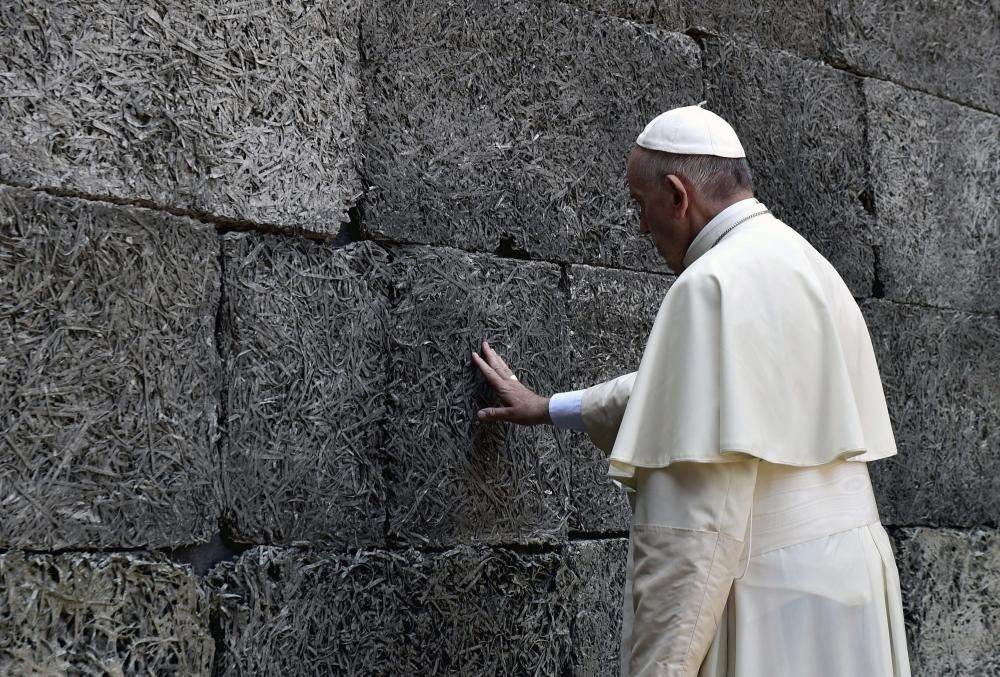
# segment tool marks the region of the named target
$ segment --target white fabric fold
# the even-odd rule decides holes
[[[581,417],[584,429],[595,446],[607,453],[611,452],[625,411],[629,401],[636,374],[633,372],[591,387],[585,390],[581,399]]]
[[[639,470],[631,537],[635,569],[633,575],[634,612],[630,674],[636,677],[695,677],[710,648],[725,607],[733,580],[738,576],[753,496],[758,461],[754,460],[724,464],[676,463],[664,469]]]

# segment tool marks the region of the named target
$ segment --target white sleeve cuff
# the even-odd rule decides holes
[[[549,404],[549,414],[553,425],[557,427],[580,431],[585,430],[582,414],[582,401],[584,390],[578,390],[569,392],[555,394],[550,397]]]

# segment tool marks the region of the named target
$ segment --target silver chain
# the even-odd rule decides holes
[[[769,209],[765,209],[750,215],[749,215],[738,221],[723,232],[712,245],[712,247],[716,246],[722,239],[738,226],[747,221],[763,214],[769,213]]]

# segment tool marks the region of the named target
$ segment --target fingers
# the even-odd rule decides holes
[[[494,407],[482,409],[478,413],[478,417],[481,422],[511,421],[515,415],[515,410],[510,407]]]
[[[489,346],[488,342],[483,341],[483,354],[488,364],[493,368],[495,372],[503,378],[508,379],[513,376],[513,372],[502,358]]]
[[[495,390],[500,389],[505,379],[501,376],[481,357],[473,351],[472,355],[473,361],[480,370],[491,387]]]

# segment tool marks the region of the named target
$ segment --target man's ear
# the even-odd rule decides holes
[[[688,202],[688,195],[687,190],[683,183],[677,175],[669,174],[664,177],[664,187],[670,191],[673,206],[682,213],[686,209]]]

